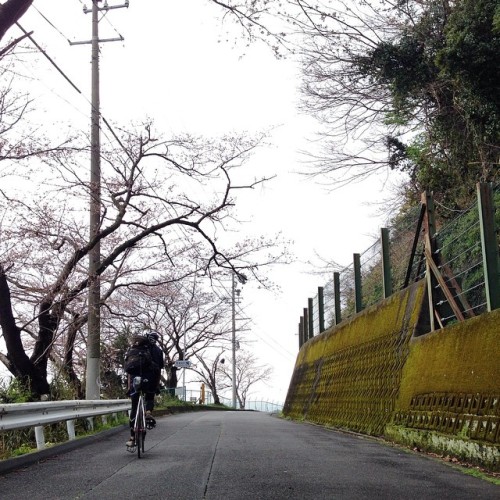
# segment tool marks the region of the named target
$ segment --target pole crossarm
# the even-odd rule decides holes
[[[97,43],[111,42],[120,41],[125,41],[124,37],[120,35],[120,37],[102,39],[102,38],[97,39]],[[77,45],[90,44],[94,41],[90,40],[86,40],[88,41],[77,41],[75,42],[69,41],[69,44],[73,46],[73,45]]]
[[[122,8],[128,8],[129,6],[129,0],[125,0],[124,4],[116,5],[112,6],[108,5],[107,0],[105,0],[104,5],[101,7],[97,7],[97,11],[106,11],[106,12],[110,10]],[[85,6],[83,7],[83,11],[86,15],[87,14],[92,12],[92,8],[88,8]],[[97,2],[95,3],[102,1],[100,0],[94,0]]]

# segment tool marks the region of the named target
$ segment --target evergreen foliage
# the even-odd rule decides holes
[[[500,65],[498,55],[500,51],[500,37],[494,26],[494,19],[498,9],[497,0],[465,0],[454,4],[443,2],[427,2],[414,24],[407,23],[394,40],[382,42],[357,63],[360,71],[389,89],[392,99],[392,113],[403,123],[409,125],[416,119],[422,122],[425,129],[406,143],[395,137],[388,138],[391,166],[403,170],[412,170],[412,181],[416,183],[419,191],[430,190],[448,206],[464,208],[474,195],[476,182],[493,180],[498,167],[500,128],[500,91],[499,87]]]
[[[475,198],[476,182],[494,182],[498,179],[500,148],[500,10],[498,0],[439,0],[392,2],[384,0],[340,2],[338,12],[324,5],[306,10],[312,21],[308,34],[311,41],[305,50],[304,85],[306,108],[320,116],[330,128],[326,136],[329,146],[324,158],[318,158],[319,172],[344,180],[346,175],[356,180],[383,166],[407,173],[409,187],[405,191],[406,199],[416,204],[422,191],[433,191],[435,199],[454,210],[468,208]],[[358,151],[345,151],[350,139],[362,141]],[[388,152],[386,161],[375,158],[378,150]],[[374,158],[367,158],[367,149]]]

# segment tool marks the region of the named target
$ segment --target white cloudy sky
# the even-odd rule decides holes
[[[248,165],[258,175],[276,175],[276,179],[243,199],[237,213],[247,222],[241,229],[243,233],[272,235],[281,231],[285,238],[293,241],[292,250],[296,257],[295,263],[273,269],[269,274],[281,289],[279,294],[261,290],[251,283],[244,286],[240,306],[251,320],[250,330],[241,334],[262,362],[275,367],[270,385],[258,385],[251,398],[284,401],[298,348],[297,326],[308,297],[314,296],[323,280],[310,274],[305,262],[312,259],[316,253],[342,264],[350,264],[353,252],[361,252],[370,246],[381,224],[372,203],[383,198],[384,178],[330,192],[296,174],[302,167],[298,149],[307,149],[316,126],[311,118],[300,115],[297,110],[299,77],[298,68],[292,59],[276,60],[265,45],[257,43],[247,48],[245,43],[226,42],[228,30],[238,34],[228,23],[220,22],[221,10],[206,0],[130,0],[130,8],[111,10],[100,24],[100,38],[112,38],[122,34],[125,41],[105,43],[101,47],[101,107],[103,115],[113,123],[141,122],[148,117],[153,119],[157,127],[168,133],[187,132],[210,135],[246,131],[253,132],[274,127],[270,148],[260,151]],[[82,13],[82,0],[35,0],[34,7],[20,21],[61,68],[82,91],[81,96],[45,61],[26,53],[23,72],[33,78],[32,94],[47,105],[47,110],[42,119],[45,127],[56,126],[70,117],[73,127],[88,128],[90,105],[90,45],[69,45],[68,41],[91,40],[91,15]],[[109,5],[118,5],[120,1],[108,0]],[[16,27],[9,34],[15,36]]]

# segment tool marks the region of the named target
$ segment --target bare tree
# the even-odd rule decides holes
[[[256,356],[246,351],[242,350],[236,355],[236,395],[240,408],[245,408],[246,403],[250,388],[259,382],[264,382],[268,381],[273,371],[272,367],[265,365],[259,365]],[[232,387],[233,374],[229,366],[223,365],[221,370],[226,380],[225,388]]]
[[[304,37],[300,51],[303,63],[302,106],[304,111],[316,117],[322,125],[319,135],[323,149],[319,152],[303,152],[306,158],[304,173],[325,183],[340,186],[363,179],[388,165],[387,149],[384,139],[388,132],[386,117],[391,114],[391,93],[385,85],[361,71],[358,64],[360,57],[373,50],[385,39],[390,39],[400,22],[388,13],[391,2],[380,1],[367,2],[359,1],[347,2],[339,0],[334,3],[296,0],[303,14],[297,18],[296,25]],[[389,127],[389,133],[396,134],[397,124]]]
[[[223,20],[227,18],[241,27],[242,34],[248,41],[265,40],[272,47],[276,54],[279,54],[280,48],[285,46],[286,36],[282,28],[276,25],[276,18],[283,16],[283,6],[288,2],[278,3],[267,0],[244,0],[240,1],[228,0],[224,1],[216,0],[210,1],[219,8],[223,16]],[[6,0],[0,7],[0,40],[4,37],[7,31],[20,20],[33,3],[33,0]],[[24,37],[15,40],[16,43]],[[98,2],[102,0],[91,0]],[[292,6],[294,2],[289,2]]]
[[[204,383],[210,390],[214,399],[214,404],[221,405],[219,392],[227,388],[227,384],[223,382],[222,377],[223,372],[221,370],[225,363],[225,358],[223,358],[224,351],[222,349],[215,357],[213,360],[208,359],[205,353],[197,353],[195,356],[198,362],[196,366],[192,367],[191,370],[198,374],[201,377],[197,380]]]
[[[72,136],[68,135],[59,140],[55,137],[48,138],[45,134],[29,122],[29,114],[33,111],[34,103],[32,98],[27,94],[16,90],[17,78],[15,60],[0,55],[0,60],[3,64],[0,68],[0,178],[5,178],[15,162],[37,157],[41,159],[62,155],[86,148],[82,146],[77,146]],[[0,189],[6,193],[6,182],[0,183]]]
[[[176,269],[167,276],[159,276],[149,283],[132,284],[116,293],[106,305],[107,314],[103,321],[109,327],[117,324],[116,331],[121,333],[126,326],[131,332],[140,333],[151,330],[157,331],[161,336],[160,344],[165,356],[166,384],[171,390],[177,386],[177,369],[174,361],[196,357],[197,353],[212,345],[219,345],[225,340],[229,333],[228,319],[230,315],[229,306],[224,297],[219,297],[206,277],[196,274],[201,272],[196,267],[196,258],[186,255],[185,271],[187,267],[186,263],[192,264],[192,276],[176,277]]]
[[[182,271],[186,252],[197,251],[197,268],[211,277],[217,268],[240,272],[243,268],[258,278],[258,265],[274,260],[266,255],[265,262],[251,259],[262,243],[228,248],[217,234],[231,222],[231,208],[235,203],[235,193],[241,189],[250,189],[266,179],[249,179],[239,183],[234,181],[246,160],[261,140],[236,137],[205,141],[192,137],[158,140],[148,124],[142,133],[123,135],[119,150],[103,152],[102,215],[99,231],[94,239],[88,240],[85,212],[89,191],[88,182],[83,181],[82,167],[75,157],[55,155],[43,163],[44,182],[33,182],[33,198],[26,195],[27,181],[16,197],[14,188],[0,197],[0,211],[3,215],[0,254],[0,323],[8,354],[0,354],[0,360],[36,397],[48,392],[48,362],[56,342],[66,341],[65,357],[67,362],[74,344],[70,341],[86,324],[86,291],[88,284],[86,261],[89,251],[99,240],[102,256],[98,271],[103,285],[103,305],[116,289],[140,282],[151,283],[166,263],[173,269],[180,269],[177,279],[191,275],[193,270]],[[18,164],[10,176],[24,175]]]

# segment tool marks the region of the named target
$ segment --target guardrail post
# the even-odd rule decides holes
[[[500,308],[500,267],[497,243],[495,221],[495,210],[492,183],[477,183],[477,187],[478,206],[479,212],[481,239],[485,284],[487,307],[488,312]]]
[[[383,280],[383,284],[384,298],[387,298],[391,296],[393,292],[392,277],[392,271],[390,261],[390,247],[389,230],[386,228],[381,228],[381,237],[382,259]]]
[[[45,449],[45,445],[44,430],[43,426],[35,426],[35,437],[38,451],[39,450]]]
[[[94,421],[93,417],[89,417],[85,420],[87,420],[89,427],[89,428],[92,432],[94,429]]]
[[[355,312],[358,313],[363,310],[362,299],[362,290],[361,269],[360,254],[356,252],[353,256],[354,279],[355,297]]]
[[[67,422],[66,420],[66,425],[67,429],[68,437],[69,440],[73,440],[76,438],[74,420],[68,420]]]
[[[340,272],[334,272],[334,296],[335,318],[335,325],[340,324],[342,320],[341,315],[341,310],[340,287]]]

